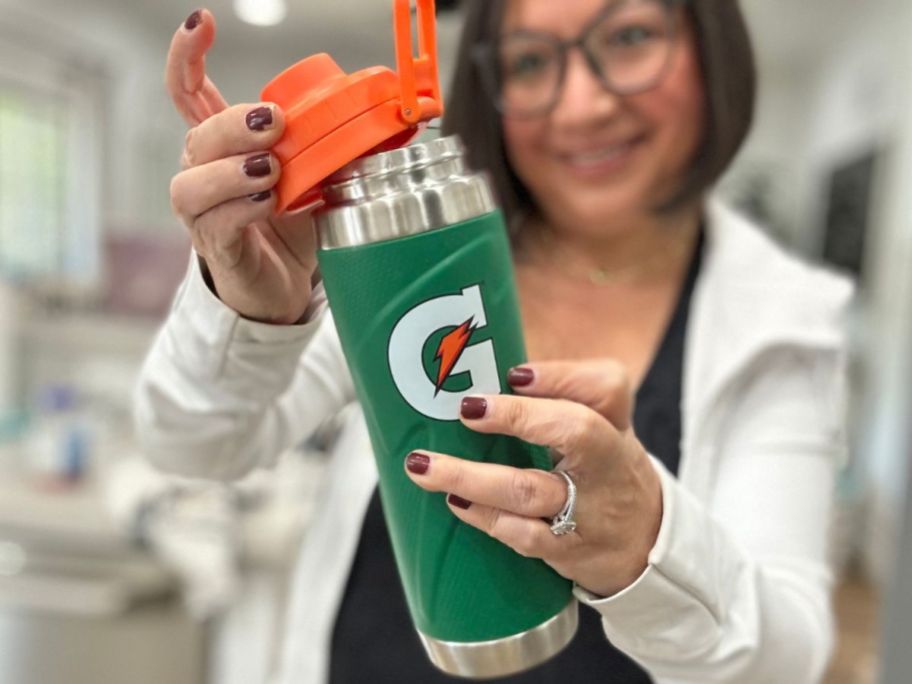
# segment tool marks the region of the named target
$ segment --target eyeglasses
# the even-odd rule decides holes
[[[557,105],[566,75],[569,50],[580,48],[588,65],[606,90],[619,95],[630,95],[644,92],[659,85],[669,66],[678,34],[679,14],[676,9],[688,0],[621,0],[610,3],[588,24],[576,39],[565,40],[546,32],[519,30],[501,36],[497,44],[478,44],[473,51],[473,57],[488,95],[502,114],[515,117],[528,118],[545,115]]]

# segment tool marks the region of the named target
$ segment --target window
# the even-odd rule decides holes
[[[65,257],[61,237],[65,228],[66,140],[66,110],[62,103],[53,98],[6,86],[0,92],[0,264],[4,273],[15,280],[51,277],[62,270]]]
[[[50,285],[59,291],[93,289],[99,284],[101,156],[96,111],[99,105],[97,78],[62,59],[33,55],[21,45],[7,42],[0,35],[0,277],[20,283]]]

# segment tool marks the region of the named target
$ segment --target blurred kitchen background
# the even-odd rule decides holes
[[[144,466],[130,437],[130,391],[139,365],[187,262],[188,239],[169,209],[168,182],[177,169],[185,128],[163,92],[162,69],[171,34],[195,6],[184,0],[0,0],[0,680],[5,684],[97,683],[242,684],[267,683],[280,639],[288,573],[312,508],[322,452],[319,439],[284,457],[276,473],[257,473],[235,487],[166,479]],[[740,207],[764,221],[774,236],[815,261],[826,261],[859,276],[862,288],[853,322],[851,462],[842,476],[833,528],[833,563],[839,578],[840,643],[828,684],[912,682],[908,635],[912,629],[912,525],[904,529],[912,410],[912,80],[912,4],[907,0],[744,0],[760,55],[761,93],[755,130],[722,189]],[[393,62],[390,0],[211,0],[220,33],[208,60],[209,71],[230,102],[256,102],[260,87],[281,69],[312,53],[328,50],[346,70]],[[461,20],[456,2],[441,2],[439,25],[443,79],[447,81]]]

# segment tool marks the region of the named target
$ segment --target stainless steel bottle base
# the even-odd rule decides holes
[[[544,623],[530,630],[507,638],[482,642],[449,642],[437,640],[419,632],[420,637],[433,664],[448,674],[475,679],[483,679],[511,675],[531,668],[547,660],[562,650],[574,636],[578,623],[578,602],[572,599],[562,611]]]

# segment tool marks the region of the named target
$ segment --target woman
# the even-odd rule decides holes
[[[851,293],[847,283],[788,257],[746,222],[707,197],[712,185],[734,156],[750,125],[754,88],[752,57],[742,17],[735,2],[658,0],[489,0],[470,4],[445,130],[463,135],[475,166],[490,170],[511,225],[529,364],[508,373],[516,395],[467,397],[461,419],[472,430],[510,434],[551,447],[579,491],[575,532],[557,536],[544,519],[556,516],[568,498],[568,483],[555,473],[509,469],[421,451],[402,456],[415,486],[444,493],[454,515],[528,556],[539,557],[572,581],[585,606],[575,641],[551,662],[506,682],[815,682],[821,677],[832,645],[825,535],[835,469],[843,450],[839,408],[843,379],[843,341],[838,322]],[[199,10],[174,35],[167,70],[168,89],[189,125],[182,170],[171,183],[172,206],[191,231],[196,254],[175,306],[147,360],[137,392],[137,427],[149,456],[165,469],[226,480],[265,465],[354,401],[354,391],[314,275],[313,231],[308,216],[272,216],[272,191],[281,170],[267,150],[282,135],[282,111],[268,103],[228,106],[205,75],[203,61],[215,33],[212,15]],[[300,554],[283,674],[288,682],[453,682],[428,665],[408,620],[382,521],[370,448],[360,410],[350,409],[331,462],[320,513]]]

